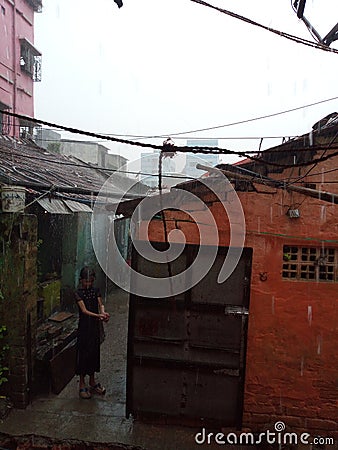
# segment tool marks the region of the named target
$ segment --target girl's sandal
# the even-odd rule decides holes
[[[83,399],[89,399],[91,398],[91,394],[87,387],[83,388],[80,388],[79,391],[79,397]]]
[[[100,383],[98,383],[93,386],[90,386],[90,389],[91,393],[100,395],[104,395],[106,392],[106,391],[105,387],[102,387]]]

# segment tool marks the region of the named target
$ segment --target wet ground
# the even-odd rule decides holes
[[[214,450],[222,448],[244,450],[255,448],[276,449],[280,446],[249,446],[217,444],[212,440],[210,444],[197,444],[194,437],[201,429],[144,422],[125,417],[126,381],[127,326],[128,316],[128,295],[117,289],[108,299],[105,309],[111,313],[111,321],[105,325],[106,338],[101,347],[101,371],[98,379],[106,388],[108,393],[103,397],[94,396],[89,400],[80,399],[78,395],[78,377],[74,377],[59,395],[51,394],[37,398],[24,410],[13,409],[8,416],[0,424],[0,449],[13,450],[40,449],[57,450],[79,450],[86,449],[95,450],[122,450],[188,450],[205,449]],[[296,448],[283,446],[283,450]],[[298,449],[310,447],[299,446]]]
[[[200,429],[144,423],[125,416],[126,380],[126,358],[128,307],[128,295],[122,291],[116,290],[107,300],[106,309],[112,315],[109,323],[105,324],[106,332],[106,338],[101,347],[101,371],[99,377],[100,382],[106,387],[108,393],[103,397],[96,396],[88,400],[80,399],[78,395],[78,377],[74,377],[71,381],[59,395],[50,394],[46,396],[37,398],[24,410],[13,409],[8,416],[0,425],[0,433],[5,433],[16,436],[23,435],[43,436],[60,440],[76,439],[81,441],[103,443],[113,443],[134,446],[149,450],[187,450],[201,448],[207,448],[211,450],[225,446],[215,445],[199,445],[195,443],[194,436]]]

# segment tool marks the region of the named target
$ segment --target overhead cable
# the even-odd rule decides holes
[[[292,135],[284,136],[280,135],[276,136],[219,136],[207,136],[203,137],[199,136],[189,136],[188,138],[183,136],[170,136],[175,140],[186,140],[188,139],[197,141],[203,141],[212,139],[213,140],[255,140],[280,139],[284,142],[295,138],[300,136],[298,135]],[[56,139],[39,137],[38,134],[35,139],[38,141],[55,143],[67,141],[69,140],[66,138]],[[141,135],[137,137],[140,139],[147,139],[151,137],[147,136],[143,136]],[[102,141],[93,140],[92,143],[99,143]],[[108,133],[107,136],[116,136],[118,135]],[[130,137],[130,135],[120,135],[123,137]],[[48,130],[48,128],[40,128],[43,130]],[[164,139],[164,135],[160,137]]]
[[[240,125],[251,122],[255,121],[269,118],[303,109],[304,108],[315,106],[324,103],[338,99],[338,96],[319,101],[298,107],[293,108],[273,113],[252,118],[229,123],[221,125],[204,128],[187,131],[182,132],[170,133],[165,136],[170,136],[174,138],[176,136],[198,132],[206,131],[238,125]],[[156,137],[162,137],[161,135]],[[155,137],[157,136],[152,136]]]
[[[338,240],[328,239],[322,239],[314,237],[308,236],[300,236],[290,235],[279,233],[267,232],[263,231],[251,230],[246,230],[247,235],[248,234],[265,235],[277,237],[282,237],[283,239],[287,238],[288,239],[298,239],[304,241],[315,241],[323,243],[338,244]]]
[[[53,159],[49,159],[48,156],[43,158],[43,161],[61,166],[99,170],[101,172],[107,172],[109,176],[109,174],[119,173],[129,175],[137,175],[149,177],[157,177],[159,173],[151,173],[139,171],[121,170],[120,168],[116,169],[107,168],[95,166],[91,166],[87,163],[63,162],[59,160]],[[182,174],[168,174],[166,173],[161,176],[164,178],[169,178],[190,180],[194,180],[197,178]],[[306,176],[309,177],[317,176],[338,171],[338,168],[334,168],[319,172],[313,173]],[[42,161],[41,156],[36,156],[24,154],[21,154],[19,158],[37,160]],[[300,182],[304,177],[305,176],[299,177],[290,178],[292,184]],[[4,153],[10,155],[14,155],[9,151],[4,151],[4,148],[0,149],[0,154]],[[325,183],[337,183],[337,181],[325,181]],[[287,180],[286,180],[279,179],[278,181],[283,181],[285,184]]]
[[[218,11],[225,14],[237,19],[258,27],[264,29],[277,35],[293,41],[310,47],[329,52],[333,53],[338,54],[338,50],[329,47],[323,44],[311,41],[273,28],[267,26],[257,22],[253,20],[230,11],[210,4],[202,0],[189,0],[195,3],[205,6]]]
[[[126,134],[108,133],[104,133],[105,136],[109,136],[129,138],[142,139],[166,138],[169,136],[175,139],[183,139],[178,136],[180,136],[191,133],[207,131],[239,125],[251,122],[274,117],[317,105],[321,104],[335,100],[338,100],[338,96],[322,100],[308,104],[273,113],[233,122],[228,123],[220,125],[207,127],[199,129],[184,131],[173,133],[167,133],[155,135],[142,135]],[[233,138],[221,137],[220,139],[251,139],[251,137],[239,137]],[[189,137],[189,139],[210,139],[210,137],[206,138],[201,138]],[[253,137],[253,139],[260,139],[264,137]],[[273,136],[269,137],[265,137],[267,138],[278,138]]]
[[[258,173],[254,176],[241,174],[226,170],[215,168],[210,168],[200,164],[195,165],[198,169],[205,170],[211,173],[215,173],[217,174],[221,173],[230,178],[261,184],[267,185],[278,189],[282,189],[299,193],[304,195],[322,200],[334,204],[338,204],[338,194],[329,192],[324,192],[317,190],[303,187],[303,186],[286,185],[278,180],[263,178]]]
[[[175,146],[175,152],[192,153],[219,154],[236,155],[247,158],[253,161],[256,161],[263,164],[282,168],[307,166],[319,162],[323,162],[333,157],[338,155],[338,151],[321,158],[314,159],[308,162],[289,164],[282,164],[265,160],[261,157],[255,157],[246,152],[226,149],[218,147],[200,146]],[[159,145],[149,143],[145,143],[137,141],[132,141],[82,130],[70,127],[60,125],[18,114],[7,111],[3,111],[2,113],[8,115],[31,122],[41,124],[73,133],[84,135],[92,137],[134,146],[146,148],[150,148],[164,152],[168,151],[165,144]],[[315,151],[316,147],[310,147]],[[322,146],[318,148],[324,148]]]
[[[333,145],[336,140],[338,135],[338,130],[332,138],[330,142],[326,145],[320,158],[324,158],[328,150],[333,148]],[[308,169],[304,175],[299,177],[296,181],[300,181],[305,178],[309,175],[311,171],[316,168],[318,164],[315,160],[313,166]]]

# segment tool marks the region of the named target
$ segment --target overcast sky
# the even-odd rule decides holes
[[[119,10],[113,0],[45,0],[42,14],[35,14],[35,46],[43,53],[42,82],[35,84],[35,117],[48,121],[100,133],[151,135],[175,133],[230,123],[293,108],[337,96],[338,54],[330,53],[301,45],[187,0],[124,0],[124,6]],[[219,138],[261,136],[292,136],[308,132],[314,123],[331,112],[338,111],[338,100],[268,119],[206,132],[194,133],[187,137]],[[243,15],[271,27],[311,40],[311,35],[292,9],[290,0],[209,0],[213,4]],[[320,35],[325,36],[338,21],[338,0],[307,0],[305,14]],[[220,140],[218,145],[231,149],[258,150],[259,140],[236,140]],[[129,146],[104,144],[130,159],[139,156],[139,151]],[[281,139],[265,142],[265,147],[279,144]],[[179,145],[185,145],[185,140],[174,140]],[[338,48],[337,41],[330,46]]]

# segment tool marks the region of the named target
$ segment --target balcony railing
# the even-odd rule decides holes
[[[21,52],[20,57],[20,64],[22,71],[29,75],[34,81],[41,81],[41,54],[26,38],[21,38],[20,41]]]

